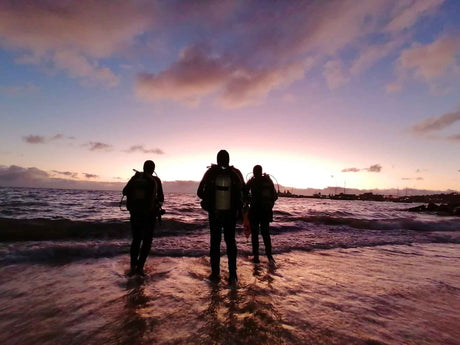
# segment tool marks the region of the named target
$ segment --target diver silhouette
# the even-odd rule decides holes
[[[241,213],[244,195],[244,182],[243,177],[240,171],[234,167],[229,165],[230,158],[227,151],[222,150],[217,153],[217,165],[213,164],[205,173],[202,180],[199,185],[197,192],[198,197],[202,199],[201,205],[204,210],[208,211],[210,231],[210,250],[211,274],[209,277],[211,281],[220,281],[220,246],[223,228],[225,244],[227,248],[229,279],[230,284],[236,283],[237,279],[237,269],[236,265],[237,249],[235,235],[236,220]]]
[[[254,263],[259,263],[259,230],[262,235],[265,247],[265,252],[269,262],[274,263],[274,259],[272,255],[272,249],[271,240],[269,232],[269,222],[273,220],[273,206],[278,197],[276,190],[272,181],[268,175],[262,173],[262,168],[259,164],[253,167],[253,176],[247,183],[246,188],[248,192],[248,200],[250,201],[249,216],[251,227],[252,247]]]
[[[146,160],[143,166],[143,172],[136,172],[123,189],[123,195],[127,195],[127,208],[130,213],[130,219],[132,234],[132,241],[130,249],[130,270],[129,275],[137,274],[144,275],[144,266],[147,258],[150,252],[155,224],[155,221],[158,216],[164,201],[164,197],[161,180],[157,176],[153,176],[155,169],[154,161]]]

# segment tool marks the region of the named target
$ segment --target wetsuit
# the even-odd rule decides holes
[[[208,212],[210,229],[210,256],[212,275],[214,277],[219,277],[220,273],[220,245],[223,231],[227,250],[229,274],[230,278],[236,277],[236,265],[237,249],[235,235],[236,220],[241,214],[244,186],[243,178],[239,170],[231,166],[224,169],[217,165],[212,165],[210,169],[206,172],[198,188],[197,195],[202,201],[202,207]],[[226,175],[229,182],[220,184],[226,177]]]
[[[143,173],[137,172],[130,180],[123,190],[123,195],[127,195],[127,207],[130,212],[130,219],[132,234],[132,241],[130,249],[131,270],[137,270],[142,272],[146,260],[150,252],[155,224],[156,217],[158,216],[159,206],[164,202],[164,196],[161,181],[158,177]]]
[[[255,260],[258,260],[259,252],[259,230],[262,235],[265,247],[265,252],[268,258],[272,260],[272,251],[271,240],[269,232],[269,222],[273,220],[273,206],[278,197],[274,185],[269,176],[265,174],[261,176],[251,178],[248,182],[246,187],[249,194],[251,203],[250,204],[249,217],[251,225],[252,249]]]

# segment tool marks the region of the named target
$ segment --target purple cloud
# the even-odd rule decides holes
[[[341,170],[341,172],[347,173],[348,172],[358,172],[362,169],[354,168],[354,167],[352,168],[346,168]]]
[[[456,135],[447,136],[446,139],[450,141],[456,142],[460,142],[460,134],[456,134]]]
[[[14,165],[9,166],[11,167],[0,166],[0,182],[3,181],[9,182],[13,181],[17,181],[40,180],[49,178],[49,174],[42,170],[38,169],[34,167],[29,168],[25,168]]]
[[[148,154],[165,154],[163,153],[165,152],[158,148],[152,149],[148,149],[146,148],[142,145],[134,145],[125,151],[125,152],[129,153],[140,152]]]
[[[32,144],[42,144],[46,142],[46,141],[45,137],[38,135],[27,135],[29,136],[24,136],[23,139],[26,142]]]
[[[404,177],[400,179],[403,180],[414,180],[421,181],[425,179],[422,177],[411,178],[407,177]]]
[[[112,145],[103,143],[101,142],[90,142],[90,143],[83,145],[85,146],[89,146],[89,150],[91,151],[95,151],[102,150],[108,151],[112,149]]]
[[[40,135],[30,135],[22,137],[22,139],[26,142],[30,144],[42,144],[47,143],[51,141],[60,140],[64,138],[65,137],[61,134],[57,134],[51,137],[47,137]]]
[[[382,168],[379,164],[377,164],[370,166],[371,167],[364,169],[370,172],[379,172],[383,169]]]
[[[375,164],[373,165],[372,165],[368,168],[357,168],[355,167],[342,169],[341,172],[347,173],[349,172],[353,172],[353,173],[362,171],[375,172],[379,172],[383,169],[382,168],[379,164]]]
[[[66,176],[72,178],[76,178],[78,177],[78,173],[74,172],[66,171],[62,171],[52,170],[52,172],[53,172],[60,175]]]
[[[416,124],[409,129],[416,134],[422,134],[430,132],[437,131],[441,130],[451,125],[460,120],[460,109],[454,112],[446,113],[441,115],[428,118]],[[456,135],[451,137],[455,138],[454,139],[459,137],[460,135]]]

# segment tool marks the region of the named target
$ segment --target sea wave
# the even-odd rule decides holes
[[[130,226],[128,220],[88,221],[77,221],[56,217],[52,219],[46,218],[24,219],[0,218],[0,241],[31,241],[77,239],[96,239],[103,238],[110,239],[125,238],[130,236]],[[364,219],[349,217],[341,217],[326,215],[312,215],[314,216],[275,217],[275,221],[271,225],[272,232],[276,234],[309,230],[313,226],[323,226],[354,229],[366,231],[393,231],[404,230],[423,232],[460,232],[460,226],[457,218],[434,218],[426,220],[404,218],[384,219]],[[155,237],[181,236],[199,231],[205,231],[208,227],[208,223],[205,217],[177,217],[172,218],[163,218],[162,222],[155,227]]]
[[[323,215],[316,215],[312,216],[306,216],[294,217],[290,219],[291,221],[317,224],[332,225],[338,226],[343,225],[358,229],[375,230],[393,230],[397,229],[402,230],[425,231],[460,231],[460,224],[458,218],[439,218],[436,220],[425,221],[421,220],[404,218],[384,219],[365,219],[349,217],[342,217]]]
[[[55,219],[45,219],[41,218],[33,219],[20,219],[0,218],[0,241],[29,241],[52,240],[81,239],[98,239],[102,238],[109,239],[126,238],[130,236],[130,226],[129,221],[104,221],[100,222],[82,221],[77,221],[59,218]],[[165,219],[155,227],[155,236],[173,236],[184,235],[204,228],[206,224],[200,221],[192,222],[184,222],[179,220]]]

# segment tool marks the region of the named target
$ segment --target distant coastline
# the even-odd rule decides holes
[[[404,198],[411,198],[417,196],[439,195],[456,193],[458,194],[460,190],[451,189],[445,190],[432,190],[409,188],[400,189],[396,188],[380,189],[367,189],[347,188],[346,191],[343,187],[331,186],[324,188],[299,188],[289,187],[282,185],[276,185],[282,196],[294,195],[290,197],[326,197],[330,195],[337,196],[343,194],[342,199],[349,198],[348,200],[352,200],[356,199],[353,195],[369,195],[370,199],[364,199],[381,201],[381,195],[386,201],[391,195],[392,202],[396,199],[404,200]],[[43,180],[35,179],[24,180],[19,178],[17,179],[1,179],[0,175],[0,187],[37,188],[62,189],[87,190],[102,190],[121,191],[127,181],[121,182],[84,181],[76,180],[51,178]],[[166,193],[178,193],[195,194],[199,185],[199,181],[186,180],[166,181],[162,179],[163,188]],[[417,199],[413,202],[419,202]]]
[[[410,203],[416,202],[420,203],[460,203],[460,194],[456,192],[420,195],[415,195],[395,196],[391,195],[375,194],[371,192],[367,192],[359,194],[346,194],[348,193],[330,194],[326,195],[321,193],[317,193],[312,195],[304,195],[291,193],[288,189],[278,193],[278,197],[297,198],[311,198],[322,199],[345,200],[381,201],[401,202]]]

